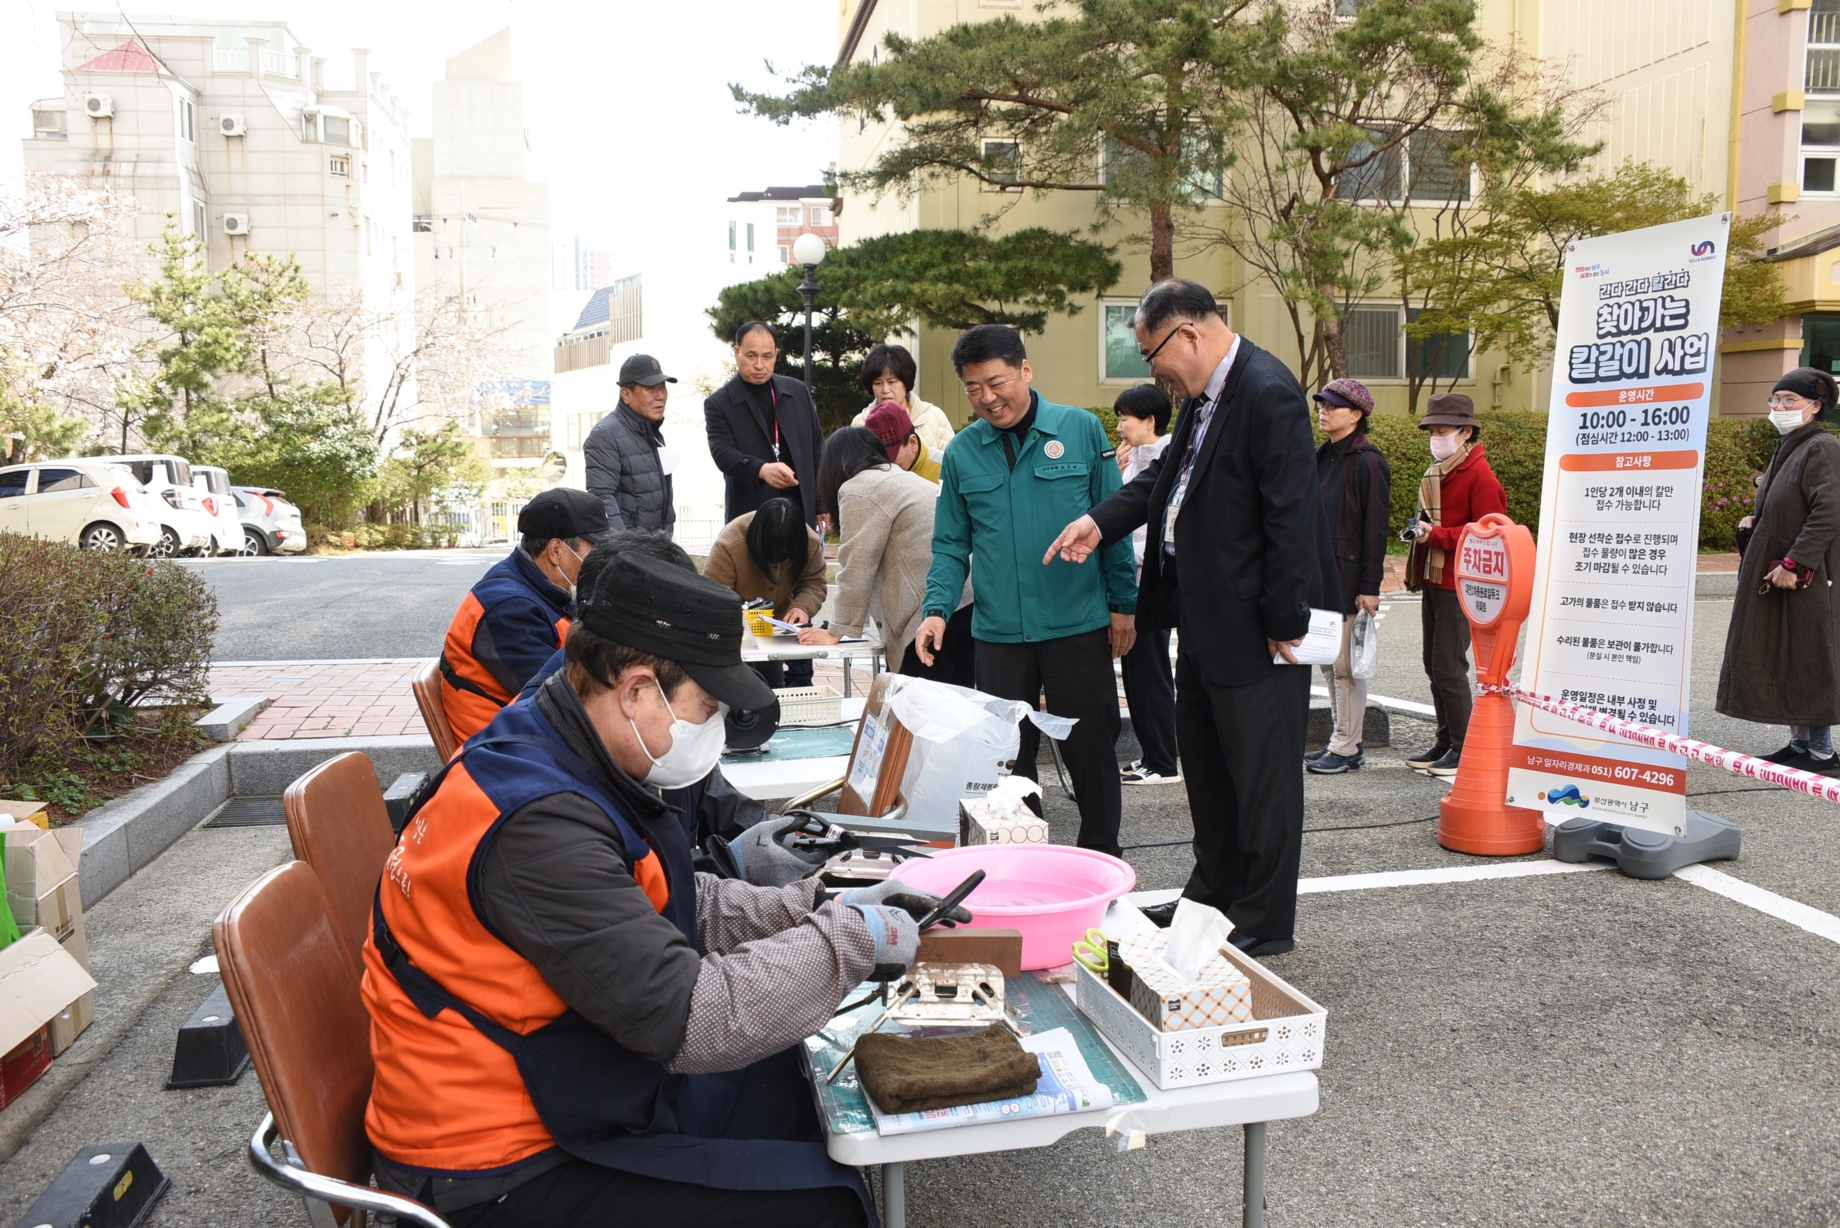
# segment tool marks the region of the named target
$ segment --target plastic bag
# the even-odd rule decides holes
[[[1030,718],[1049,738],[1064,739],[1076,720],[1035,711],[1025,702],[999,699],[978,691],[914,678],[890,697],[887,705],[914,738],[900,789],[914,818],[937,822],[955,821],[960,799],[982,797],[995,788],[1002,774],[1002,765],[1016,756],[1020,740],[1018,721]]]
[[[1350,675],[1357,680],[1370,680],[1376,673],[1379,644],[1377,621],[1371,613],[1363,609],[1355,615],[1350,634]]]

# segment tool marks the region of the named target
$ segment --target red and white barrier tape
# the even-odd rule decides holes
[[[1785,767],[1758,758],[1677,735],[1603,713],[1581,705],[1532,693],[1510,683],[1505,686],[1482,685],[1482,693],[1502,693],[1518,701],[1629,741],[1687,757],[1703,763],[1832,802],[1840,803],[1840,781],[1815,773]]]

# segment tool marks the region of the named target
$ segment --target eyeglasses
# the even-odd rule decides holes
[[[1140,349],[1140,353],[1147,367],[1153,363],[1156,357],[1165,346],[1182,330],[1183,324],[1178,324],[1154,349],[1146,353]]]
[[[1767,403],[1771,408],[1794,408],[1804,401],[1804,398],[1797,394],[1789,393],[1779,393],[1769,396]]]

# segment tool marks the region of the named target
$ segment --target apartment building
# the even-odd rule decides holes
[[[32,136],[24,140],[24,164],[32,169],[108,183],[139,203],[134,237],[146,245],[158,240],[169,214],[202,242],[210,267],[220,270],[245,253],[294,254],[316,296],[355,293],[376,316],[398,315],[407,328],[413,308],[415,269],[410,246],[410,151],[404,107],[360,49],[351,52],[354,89],[327,89],[324,57],[313,54],[283,22],[203,20],[60,12],[63,93],[32,103]],[[367,355],[380,387],[388,355]]]
[[[552,446],[551,381],[553,371],[549,296],[552,281],[548,186],[527,177],[531,138],[524,119],[523,85],[512,77],[512,36],[508,27],[446,61],[444,77],[432,85],[432,136],[412,141],[414,257],[418,282],[463,300],[471,317],[503,327],[497,346],[504,356],[503,386],[468,413],[467,432],[478,440],[502,486],[493,492],[493,519],[500,527],[516,516],[501,482],[512,475],[535,478]]]
[[[802,186],[773,186],[761,191],[746,191],[728,199],[731,206],[755,206],[737,219],[746,227],[745,234],[739,233],[733,220],[729,229],[730,263],[742,263],[735,258],[738,252],[748,257],[745,263],[751,263],[757,241],[761,251],[769,256],[767,263],[791,264],[793,243],[804,233],[816,234],[830,246],[837,246],[839,230],[838,219],[842,199],[824,184]],[[757,219],[761,225],[757,238],[754,226]],[[766,225],[770,209],[771,229]]]
[[[1500,53],[1524,55],[1607,103],[1590,136],[1606,144],[1589,171],[1608,173],[1628,159],[1655,163],[1747,216],[1768,210],[1782,221],[1772,241],[1797,314],[1776,327],[1729,333],[1721,345],[1716,402],[1725,414],[1761,414],[1763,394],[1780,373],[1804,360],[1840,369],[1840,0],[1480,0],[1478,30]],[[1108,227],[1104,240],[1117,244],[1126,272],[1110,295],[1085,301],[1080,315],[1052,317],[1043,335],[1029,338],[1038,383],[1047,395],[1075,404],[1109,404],[1121,389],[1145,377],[1127,321],[1148,279],[1148,255],[1124,241],[1145,224],[1127,216]],[[1352,373],[1372,386],[1382,411],[1404,411],[1408,369],[1448,371],[1480,407],[1545,408],[1550,389],[1546,374],[1516,371],[1496,352],[1461,356],[1467,345],[1415,346],[1404,336],[1406,314],[1396,300],[1358,304],[1345,323]],[[1002,231],[1036,225],[1083,232],[1093,224],[1091,199],[1074,191],[1006,200],[972,181],[900,197],[846,194],[840,220],[841,241],[919,227],[972,227],[1007,204],[995,226]],[[839,20],[840,61],[874,60],[887,33],[920,40],[959,23],[997,18],[1038,19],[1035,7],[1020,0],[845,0]],[[1219,248],[1199,254],[1177,252],[1176,272],[1215,287],[1237,328],[1294,366],[1299,359],[1283,302],[1272,288]],[[951,337],[923,328],[918,340],[921,394],[964,421],[969,411],[947,360]],[[849,122],[840,128],[844,169],[863,168],[900,135],[897,126]],[[1351,15],[1359,0],[1322,0]],[[1210,221],[1224,221],[1224,205],[1209,204]],[[1381,174],[1379,181],[1409,181],[1406,175]]]

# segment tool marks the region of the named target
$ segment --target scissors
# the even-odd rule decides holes
[[[1105,976],[1109,969],[1108,940],[1101,930],[1096,928],[1087,930],[1083,938],[1072,943],[1072,954],[1074,959],[1096,975]]]

